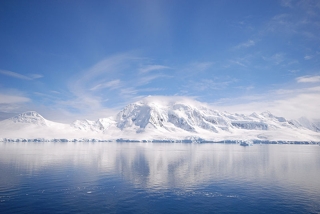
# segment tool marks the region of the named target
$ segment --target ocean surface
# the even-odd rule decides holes
[[[156,213],[320,213],[320,145],[257,145],[244,147],[237,144],[197,144],[175,143],[57,143],[44,142],[46,143],[0,143],[0,213]]]

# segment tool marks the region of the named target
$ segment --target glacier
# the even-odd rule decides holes
[[[38,113],[34,111],[28,111],[6,120],[0,121],[0,141],[17,141],[21,142],[34,141],[57,141],[61,142],[70,141],[102,141],[151,142],[157,141],[164,142],[238,142],[243,141],[292,143],[296,142],[315,143],[320,142],[320,125],[319,121],[311,121],[304,117],[296,120],[288,120],[283,117],[276,116],[269,112],[253,113],[249,115],[217,111],[205,104],[194,100],[182,99],[158,99],[155,97],[147,97],[139,101],[129,104],[113,117],[101,118],[95,121],[87,120],[77,120],[70,124],[65,124],[51,121],[46,119]]]

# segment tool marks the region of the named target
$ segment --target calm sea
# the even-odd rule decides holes
[[[194,144],[172,143],[0,143],[0,213],[320,213],[320,145],[257,145],[246,147],[233,144]]]

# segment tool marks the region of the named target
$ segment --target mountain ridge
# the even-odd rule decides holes
[[[210,140],[235,140],[247,139],[252,140],[256,139],[277,140],[303,140],[320,141],[320,125],[311,121],[306,118],[299,120],[288,120],[283,117],[276,116],[269,112],[255,113],[248,115],[234,113],[222,112],[212,109],[208,106],[199,102],[191,100],[173,100],[165,101],[153,98],[147,98],[136,102],[129,104],[118,113],[115,117],[101,118],[95,121],[85,120],[77,120],[70,124],[63,124],[47,120],[38,113],[34,111],[29,111],[0,122],[0,137],[4,138],[8,136],[27,137],[45,137],[46,132],[49,136],[56,137],[60,136],[71,137],[83,137],[87,136],[105,139],[114,139],[121,138],[142,140],[145,139],[181,139],[198,138]]]

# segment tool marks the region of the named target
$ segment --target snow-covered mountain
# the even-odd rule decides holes
[[[70,125],[66,124],[59,123],[48,120],[43,117],[38,113],[34,111],[28,111],[8,119],[0,121],[0,138],[43,138],[47,137],[49,138],[53,138],[60,135],[72,133],[72,130],[70,130]]]
[[[290,122],[296,126],[297,127],[306,128],[316,132],[320,132],[320,122],[318,121],[311,121],[306,118],[307,117],[302,117],[296,120],[291,120]]]
[[[219,112],[202,103],[192,100],[177,100],[159,99],[152,97],[148,97],[140,101],[128,105],[113,118],[101,118],[96,121],[84,120],[77,120],[71,124],[63,124],[54,122],[44,119],[41,115],[36,112],[26,112],[9,119],[0,122],[0,137],[4,138],[9,137],[23,137],[44,138],[49,137],[82,138],[86,138],[108,139],[113,140],[121,138],[135,140],[165,140],[201,139],[218,141],[225,140],[267,140],[298,141],[320,141],[320,128],[319,124],[308,120],[307,118],[302,118],[298,120],[286,120],[285,118],[276,116],[267,111],[260,114],[254,113],[249,115],[239,114],[233,114],[225,112]]]
[[[104,131],[109,129],[111,126],[115,126],[115,122],[116,123],[112,118],[101,118],[96,121],[84,120],[77,120],[72,123],[71,126],[72,127],[78,130],[87,131],[100,132],[104,132]]]
[[[18,115],[9,119],[8,121],[11,121],[15,123],[21,123],[36,124],[42,126],[47,126],[48,123],[50,123],[49,121],[45,119],[38,113],[34,111],[30,111]]]
[[[38,113],[34,111],[27,111],[29,112],[25,112],[13,117],[6,120],[4,120],[0,122],[1,126],[1,128],[6,128],[6,129],[10,128],[12,129],[32,127],[63,127],[65,124],[58,123],[47,120]]]
[[[232,140],[243,139],[280,140],[319,140],[320,132],[308,123],[302,123],[298,121],[289,121],[284,118],[273,115],[269,112],[264,112],[260,114],[254,113],[250,115],[234,114],[214,110],[204,104],[190,100],[174,101],[176,100],[162,101],[147,98],[143,100],[129,105],[117,114],[116,121],[117,127],[122,130],[133,133],[148,134],[155,136],[177,139],[192,137],[214,140],[223,140],[228,139]]]

